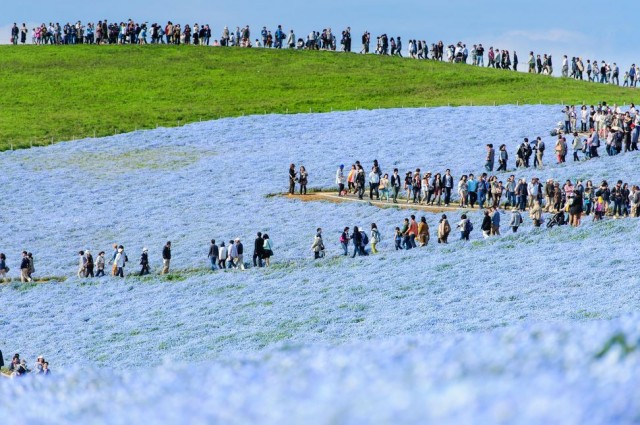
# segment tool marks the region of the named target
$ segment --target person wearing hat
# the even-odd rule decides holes
[[[34,366],[34,374],[37,375],[42,374],[43,372],[43,367],[44,359],[43,355],[38,356],[38,357]]]
[[[163,257],[163,268],[161,274],[168,274],[169,272],[170,263],[171,257],[171,243],[169,240],[165,245],[163,249],[162,255]]]
[[[517,207],[513,207],[509,225],[512,229],[513,233],[517,233],[518,227],[522,224],[523,220],[521,214],[518,209]]]
[[[338,196],[343,196],[344,192],[345,182],[345,178],[343,170],[344,170],[344,166],[345,165],[341,164],[338,169],[336,173],[336,184],[338,185],[339,191]]]
[[[150,273],[149,263],[148,258],[148,250],[145,246],[142,251],[140,260],[141,270],[138,276],[142,276]]]

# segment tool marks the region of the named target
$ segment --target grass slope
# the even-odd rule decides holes
[[[229,49],[164,46],[76,46],[72,47],[0,46],[0,150],[38,145],[96,135],[101,136],[160,126],[174,126],[197,121],[247,114],[313,112],[374,108],[456,105],[482,105],[528,103],[595,102],[602,100],[621,103],[633,101],[629,89],[491,69],[388,57],[337,54],[324,52]]]

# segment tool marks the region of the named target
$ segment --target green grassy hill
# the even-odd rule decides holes
[[[247,114],[314,112],[337,110],[450,105],[482,105],[528,103],[592,103],[603,100],[621,103],[633,101],[630,89],[470,66],[367,55],[282,50],[205,48],[193,46],[54,46],[0,46],[0,150],[37,145],[95,135],[102,136],[159,126],[174,126],[196,121]]]

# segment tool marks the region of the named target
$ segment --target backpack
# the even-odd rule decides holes
[[[467,219],[466,223],[465,221],[464,231],[466,234],[470,234],[473,229],[473,225],[469,219]]]
[[[366,232],[363,231],[361,232],[362,236],[362,242],[363,246],[365,246],[369,243],[369,239],[366,233]]]
[[[373,232],[373,238],[376,243],[379,243],[381,239],[380,236],[379,231],[375,230],[377,231]]]
[[[544,152],[545,148],[545,146],[544,142],[540,141],[540,143],[538,145],[538,149],[540,152]]]

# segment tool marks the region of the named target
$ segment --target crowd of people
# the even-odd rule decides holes
[[[23,377],[28,375],[43,376],[47,376],[51,374],[51,370],[49,368],[49,364],[42,355],[38,357],[34,365],[33,369],[30,370],[25,359],[21,359],[19,354],[15,353],[12,359],[5,370],[9,373],[5,376],[16,377]],[[3,356],[0,350],[0,369],[3,369],[5,365]]]
[[[279,24],[273,31],[264,26],[259,33],[259,37],[252,39],[250,25],[231,29],[227,26],[223,27],[218,37],[213,36],[210,24],[179,24],[168,20],[166,24],[142,22],[132,20],[113,22],[104,19],[97,22],[84,23],[80,21],[64,24],[49,22],[30,28],[24,23],[20,26],[15,22],[11,28],[10,42],[15,45],[29,43],[39,45],[51,44],[62,45],[89,44],[190,44],[204,46],[225,46],[302,49],[353,52],[353,36],[350,26],[336,34],[330,27],[312,31],[303,37],[298,37],[292,28],[288,32]],[[469,64],[477,66],[517,71],[519,60],[517,52],[491,46],[487,49],[479,42],[470,48],[462,41],[447,45],[442,41],[429,45],[425,40],[409,39],[406,54],[413,59],[428,59]],[[620,67],[615,63],[587,59],[586,63],[581,57],[574,57],[569,61],[568,56],[564,54],[561,69],[561,76],[583,80],[585,73],[588,81],[620,85]],[[384,33],[377,36],[372,49],[371,33],[365,30],[361,35],[354,35],[361,40],[360,54],[376,53],[380,55],[403,56],[403,42],[400,36],[391,37]],[[553,60],[551,54],[535,54],[531,50],[528,60],[528,72],[547,75],[553,75]],[[636,87],[640,72],[640,67],[634,64],[624,73],[623,86]]]

